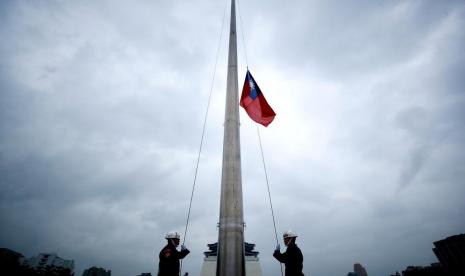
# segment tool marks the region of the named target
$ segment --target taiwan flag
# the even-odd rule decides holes
[[[276,115],[272,108],[268,104],[262,92],[249,71],[247,70],[246,76],[244,84],[240,101],[240,106],[242,106],[252,120],[262,125],[267,126],[273,121]]]

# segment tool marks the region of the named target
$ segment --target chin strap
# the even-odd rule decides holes
[[[177,246],[174,241],[174,239],[169,239],[170,243],[175,247],[177,247]]]

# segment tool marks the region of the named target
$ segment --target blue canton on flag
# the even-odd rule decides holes
[[[249,96],[254,100],[257,98],[258,94],[257,90],[256,89],[255,84],[253,80],[247,76],[249,79],[250,92]]]

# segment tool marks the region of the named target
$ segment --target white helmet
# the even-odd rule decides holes
[[[287,231],[283,233],[283,238],[295,238],[299,236],[294,232],[290,230]]]
[[[166,233],[165,238],[166,239],[180,239],[180,236],[178,232],[173,231],[171,232]]]

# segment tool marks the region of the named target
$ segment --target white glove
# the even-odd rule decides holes
[[[280,251],[280,244],[277,244],[275,251]]]
[[[188,249],[184,246],[186,245],[181,245],[181,251],[187,250]]]

